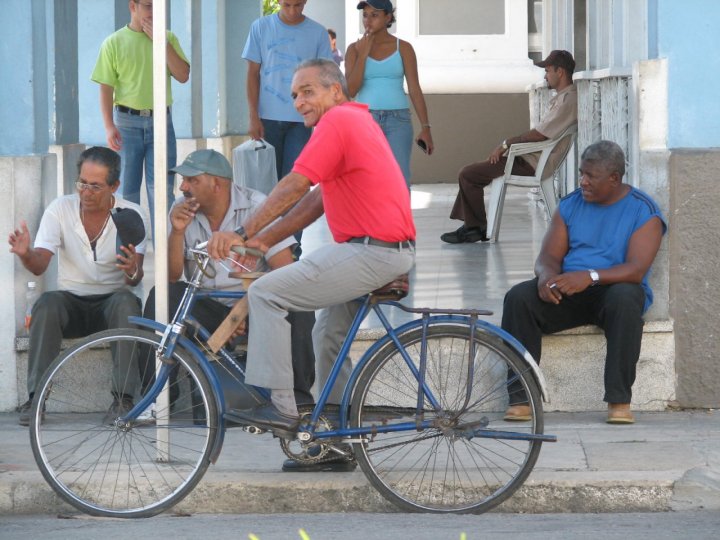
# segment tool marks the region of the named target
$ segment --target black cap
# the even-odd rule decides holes
[[[571,75],[574,73],[575,65],[574,59],[571,53],[565,50],[552,50],[546,59],[535,64],[540,67],[553,66],[563,68]]]
[[[366,0],[358,3],[357,8],[359,10],[364,9],[367,5],[375,9],[382,10],[388,13],[393,13],[393,6],[390,0]]]
[[[146,233],[142,217],[133,209],[116,207],[111,210],[111,217],[115,225],[117,233],[116,240],[116,250],[118,254],[125,255],[120,249],[120,245],[128,246],[130,244],[137,246],[145,239]]]

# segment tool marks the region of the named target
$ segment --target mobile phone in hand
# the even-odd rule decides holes
[[[419,138],[416,142],[416,143],[421,150],[425,153],[427,154],[428,152],[427,146],[424,140],[420,139]]]

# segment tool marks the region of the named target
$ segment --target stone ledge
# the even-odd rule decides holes
[[[674,324],[673,320],[659,320],[655,321],[649,321],[644,324],[644,334],[651,333],[658,333],[673,332]],[[554,336],[575,335],[602,335],[602,330],[594,325],[584,325],[578,327],[553,334]],[[385,328],[368,328],[359,330],[355,341],[376,341],[385,335]]]
[[[548,411],[604,411],[607,405],[603,402],[603,373],[606,342],[601,330],[597,326],[588,325],[543,337],[542,371],[546,381],[549,400],[543,407]],[[676,400],[675,387],[675,367],[674,324],[672,320],[646,322],[645,326],[640,357],[637,367],[637,378],[633,390],[633,409],[647,411],[665,410],[669,402]],[[361,329],[351,348],[351,358],[358,360],[371,344],[385,334],[384,328]],[[25,375],[27,368],[27,337],[20,337],[15,340],[18,353],[17,378],[18,395],[25,396]],[[63,340],[63,350],[79,340]]]
[[[607,406],[603,401],[604,371],[606,341],[600,328],[593,325],[585,325],[576,328],[543,337],[543,353],[541,367],[546,381],[549,399],[544,405],[545,411],[605,411]],[[634,410],[652,411],[665,410],[669,402],[675,400],[675,353],[673,320],[658,320],[645,322],[641,352],[637,367],[636,381],[633,387],[632,406]],[[385,334],[384,328],[361,329],[351,348],[351,357],[356,361],[370,345]]]

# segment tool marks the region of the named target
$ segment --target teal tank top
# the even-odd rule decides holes
[[[363,84],[356,97],[356,101],[368,105],[370,110],[393,110],[409,108],[408,100],[403,88],[404,68],[399,49],[399,39],[396,51],[388,57],[379,61],[368,57],[365,66]]]

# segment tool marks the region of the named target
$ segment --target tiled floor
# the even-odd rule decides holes
[[[416,265],[411,274],[411,294],[402,302],[412,307],[449,308],[487,308],[495,313],[486,319],[495,323],[500,323],[504,293],[514,284],[532,277],[532,268],[547,226],[543,206],[537,206],[528,199],[526,189],[509,188],[500,231],[500,240],[497,244],[483,243],[453,245],[442,242],[439,238],[440,234],[455,229],[462,223],[448,218],[457,192],[457,186],[452,184],[413,185],[412,206],[418,235]],[[326,223],[323,218],[306,230],[303,237],[304,250],[308,252],[331,239]],[[394,308],[389,311],[393,324],[404,322],[412,316]],[[370,319],[362,326],[371,328],[380,324]]]
[[[511,286],[533,276],[532,268],[547,226],[544,208],[530,201],[524,188],[509,188],[504,209],[499,242],[452,245],[441,242],[439,234],[456,229],[461,223],[448,218],[457,190],[456,184],[414,185],[412,195],[413,212],[418,233],[416,266],[411,273],[411,293],[402,303],[412,307],[449,308],[479,308],[491,310],[495,313],[485,319],[497,324],[501,321],[503,295]],[[321,218],[306,230],[303,237],[303,250],[307,253],[332,240],[325,219]],[[392,324],[406,323],[412,316],[397,309],[389,309],[387,313]],[[149,291],[154,279],[153,255],[149,252],[146,264],[145,290]],[[374,318],[369,318],[362,326],[368,329],[380,325]]]

